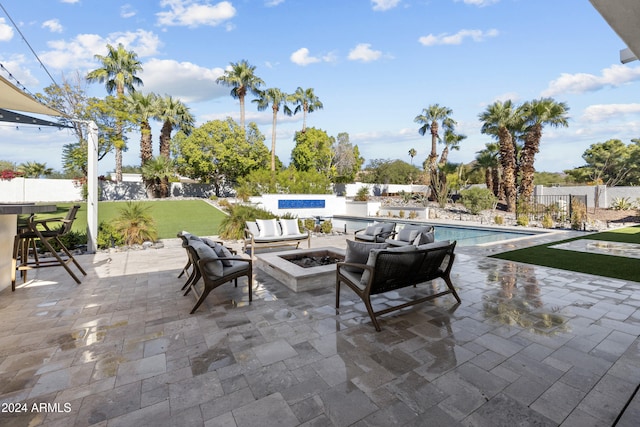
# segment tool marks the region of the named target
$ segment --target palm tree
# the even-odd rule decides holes
[[[289,99],[289,95],[277,88],[270,88],[259,92],[259,98],[252,101],[256,103],[259,111],[264,111],[270,104],[273,112],[272,125],[272,136],[271,159],[271,171],[275,173],[275,157],[276,135],[277,114],[282,106],[283,107],[284,113],[290,116],[293,113],[287,105]]]
[[[415,117],[414,122],[420,124],[419,133],[423,136],[429,131],[432,137],[431,144],[431,151],[428,160],[429,170],[432,175],[437,170],[437,143],[440,139],[439,133],[439,121],[444,129],[452,129],[457,123],[451,118],[452,110],[438,104],[433,104],[428,107],[423,109],[422,114]]]
[[[169,160],[170,154],[171,132],[175,129],[180,129],[186,134],[190,133],[194,124],[194,119],[186,105],[179,100],[167,95],[163,98],[159,98],[158,103],[158,112],[156,118],[163,123],[160,136],[160,154]]]
[[[301,111],[303,112],[303,121],[302,132],[306,132],[306,122],[307,114],[323,108],[323,104],[314,93],[312,87],[305,90],[298,86],[295,93],[290,96],[290,101],[296,105],[293,114],[296,114]]]
[[[35,162],[26,162],[21,164],[17,167],[17,171],[21,173],[23,177],[28,178],[39,178],[42,176],[47,176],[53,174],[53,168],[46,168],[46,163],[40,163],[33,161]]]
[[[444,141],[445,147],[441,153],[439,164],[446,164],[448,159],[448,155],[450,150],[459,150],[461,141],[467,138],[467,136],[460,134],[456,134],[452,128],[445,130]]]
[[[484,122],[482,126],[481,132],[498,139],[500,152],[500,159],[503,170],[503,184],[508,212],[515,212],[516,204],[516,149],[512,132],[520,126],[521,120],[521,115],[520,110],[514,107],[511,100],[504,101],[506,102],[497,101],[487,107],[487,109],[479,115],[480,121]]]
[[[472,170],[484,171],[485,177],[485,183],[488,189],[492,189],[493,194],[498,198],[500,195],[500,175],[498,155],[499,153],[499,146],[494,143],[487,143],[486,148],[477,152]]]
[[[548,125],[555,127],[568,127],[568,112],[569,108],[565,102],[557,102],[551,98],[543,98],[526,103],[521,107],[526,128],[524,139],[524,145],[520,154],[520,169],[522,175],[520,193],[520,199],[521,203],[530,203],[533,193],[535,168],[534,166],[535,156],[539,151],[543,126]]]
[[[140,155],[142,168],[152,157],[153,153],[151,128],[149,120],[158,116],[158,97],[155,93],[144,94],[140,92],[132,92],[127,98],[127,102],[130,110],[136,118],[139,123],[141,136],[140,141]]]
[[[411,160],[411,165],[413,165],[413,158],[416,156],[417,152],[414,148],[411,148],[408,152],[409,155]]]
[[[142,165],[142,176],[145,181],[147,192],[153,197],[167,197],[169,194],[169,178],[175,175],[174,170],[174,165],[172,161],[161,155],[160,156],[152,157]]]
[[[246,60],[242,60],[236,63],[230,63],[229,69],[225,70],[224,75],[217,78],[216,83],[232,87],[230,94],[235,99],[239,99],[240,103],[240,116],[241,128],[245,130],[245,96],[249,91],[258,97],[259,91],[259,87],[265,82],[254,74],[256,67],[251,65]]]
[[[112,45],[107,44],[108,52],[106,56],[96,55],[93,57],[101,62],[102,67],[89,72],[86,77],[89,82],[95,82],[104,83],[108,94],[112,94],[115,91],[119,100],[123,100],[125,89],[130,93],[135,92],[135,86],[140,86],[143,84],[141,79],[135,74],[142,71],[142,66],[135,52],[126,50],[124,46],[119,43],[116,49]],[[116,168],[116,182],[122,182],[122,150],[124,149],[125,143],[123,136],[123,129],[122,120],[118,119],[116,126],[115,156]]]

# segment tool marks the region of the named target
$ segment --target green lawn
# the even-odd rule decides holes
[[[159,238],[175,238],[179,231],[186,230],[196,235],[209,236],[218,234],[220,224],[225,215],[217,209],[206,202],[201,200],[164,200],[160,201],[144,201],[136,202],[150,207],[149,212],[155,220]],[[119,215],[119,211],[125,206],[125,202],[99,202],[98,209],[98,222],[108,222],[114,219]],[[86,203],[81,203],[73,229],[79,232],[86,232],[87,222],[87,214]],[[65,216],[68,210],[74,203],[58,203],[56,212],[44,214],[37,214],[37,218],[41,219]]]
[[[580,239],[575,238],[562,241],[511,251],[495,255],[491,257],[502,259],[538,265],[579,272],[620,279],[640,282],[640,259],[617,256],[595,254],[549,248],[549,246]],[[640,244],[640,225],[588,235],[583,238],[587,239]]]

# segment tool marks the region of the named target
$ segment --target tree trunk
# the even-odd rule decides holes
[[[148,122],[145,121],[140,124],[141,131],[140,150],[141,162],[141,166],[145,164],[146,162],[152,158],[152,141],[151,128]]]
[[[160,141],[160,155],[161,155],[168,159],[170,158],[170,142],[172,127],[171,123],[169,121],[165,121],[163,125],[161,130]]]
[[[515,212],[516,208],[516,180],[515,171],[516,167],[515,156],[515,148],[511,134],[508,129],[504,127],[500,127],[498,131],[500,144],[500,157],[503,170],[503,180],[507,210],[509,212]]]
[[[534,166],[535,156],[539,151],[539,145],[542,134],[542,128],[540,124],[536,124],[532,128],[525,136],[525,142],[521,154],[521,168],[522,176],[520,197],[521,203],[530,204],[533,192],[535,168]]]
[[[271,171],[275,173],[275,157],[276,137],[276,132],[277,114],[278,110],[275,108],[273,108],[272,132],[272,137],[271,158]]]
[[[245,97],[243,96],[239,96],[240,108],[240,122],[242,130],[245,130]]]

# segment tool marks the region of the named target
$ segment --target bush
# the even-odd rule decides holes
[[[544,214],[542,221],[541,222],[541,223],[544,228],[553,228],[554,223],[552,218],[550,214],[548,213]]]
[[[219,230],[219,234],[222,239],[239,240],[244,238],[245,221],[254,221],[257,219],[272,219],[277,217],[274,214],[264,209],[254,207],[245,205],[234,205],[227,208],[229,215],[222,220]]]
[[[72,250],[80,246],[87,244],[87,236],[86,232],[79,232],[71,230],[66,234],[59,237],[59,238],[62,243],[68,250]],[[55,251],[60,251],[61,249],[57,242],[52,238],[49,242]],[[38,247],[41,251],[44,247],[40,241],[38,241]]]
[[[504,219],[503,216],[499,215],[496,215],[494,218],[494,223],[498,225],[502,225],[504,223]]]
[[[529,222],[529,218],[528,215],[524,214],[519,214],[516,221],[517,225],[522,226],[528,226]]]
[[[418,215],[415,210],[414,212],[413,209],[411,212],[410,210],[408,217],[409,219],[413,219],[417,218]]]
[[[399,216],[400,218],[404,218],[405,216],[405,212],[404,210],[400,210],[399,212]]]
[[[617,197],[613,200],[612,205],[612,209],[617,210],[630,210],[633,208],[634,204],[631,202],[629,197],[619,198]]]
[[[121,233],[117,232],[114,226],[109,223],[101,222],[98,228],[98,236],[97,234],[96,244],[98,248],[103,249],[109,248],[115,246],[120,246],[124,244],[124,237]]]
[[[364,186],[359,188],[354,199],[354,201],[367,201],[369,198],[369,188],[368,186]]]
[[[493,208],[494,203],[496,202],[496,198],[493,194],[491,190],[485,188],[473,187],[469,189],[461,191],[462,201],[463,206],[469,210],[471,214],[475,215],[480,213],[480,211]]]
[[[575,230],[582,230],[583,226],[586,221],[586,206],[581,202],[572,200],[571,205],[572,212],[571,217],[571,228]]]
[[[129,201],[124,208],[121,209],[119,217],[114,222],[114,227],[117,232],[122,234],[124,240],[124,244],[128,245],[141,244],[146,241],[155,241],[158,235],[154,219],[148,212],[152,206],[145,207],[139,203],[134,203]]]
[[[306,218],[304,221],[304,228],[311,231],[316,231],[316,220],[313,218]]]
[[[321,225],[321,229],[322,233],[329,234],[332,232],[333,228],[332,221],[330,220],[325,220]]]

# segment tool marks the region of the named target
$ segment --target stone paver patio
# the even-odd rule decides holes
[[[341,310],[336,314],[333,280],[323,289],[295,293],[256,268],[254,303],[248,304],[245,279],[237,289],[230,284],[214,291],[194,315],[188,314],[195,300],[179,291],[185,280],[176,278],[187,257],[177,240],[168,240],[164,249],[83,255],[78,258],[89,274],[79,286],[59,267],[34,272],[26,286],[0,292],[0,426],[240,426],[468,426],[612,426],[640,383],[640,284],[493,259],[482,256],[500,248],[460,248],[452,276],[463,302],[457,307],[451,295],[380,318],[383,331],[376,333],[362,304],[347,290],[343,291]],[[640,415],[637,399],[625,411],[618,425],[636,425]],[[429,291],[410,289],[376,299],[381,305]],[[344,238],[314,238],[312,246],[344,246]]]

